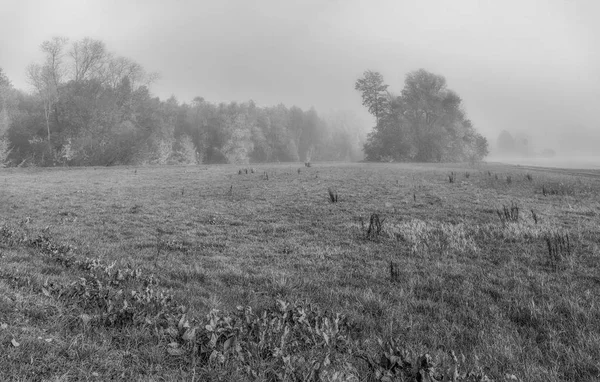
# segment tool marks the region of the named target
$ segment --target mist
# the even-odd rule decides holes
[[[24,1],[5,4],[3,14],[12,16],[0,25],[0,66],[17,89],[32,90],[24,72],[28,64],[41,59],[40,43],[55,36],[64,36],[72,40],[90,37],[101,40],[117,54],[129,57],[161,77],[151,87],[151,91],[163,99],[173,96],[180,102],[190,102],[198,95],[214,103],[253,100],[259,106],[296,105],[304,109],[315,107],[320,114],[330,114],[341,110],[356,116],[365,135],[375,125],[374,119],[361,104],[360,95],[354,89],[354,83],[366,69],[382,72],[391,92],[400,92],[407,72],[421,68],[446,77],[449,87],[461,96],[466,113],[476,129],[488,138],[493,158],[498,135],[504,130],[516,135],[528,135],[534,154],[550,148],[559,156],[590,155],[590,135],[597,141],[599,128],[594,112],[600,99],[600,28],[596,22],[600,4],[594,1],[524,1],[485,2],[473,0],[456,2],[438,1],[411,2],[397,1],[320,1],[284,2],[271,0],[254,3],[239,1],[147,1],[143,5],[113,1]]]

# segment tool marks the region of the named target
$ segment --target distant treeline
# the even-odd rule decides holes
[[[145,71],[141,65],[127,58],[115,56],[108,52],[103,42],[87,38],[73,43],[64,38],[55,38],[40,45],[45,57],[43,63],[30,65],[26,70],[33,91],[27,92],[15,89],[0,67],[0,166],[94,166],[98,165],[228,163],[327,160],[362,160],[361,127],[349,113],[338,113],[322,117],[313,109],[308,110],[280,105],[272,107],[257,107],[254,102],[213,104],[198,96],[190,103],[179,103],[173,96],[165,101],[153,96],[148,87],[157,77]]]

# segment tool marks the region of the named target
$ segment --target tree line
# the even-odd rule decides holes
[[[160,164],[233,163],[326,160],[362,160],[362,144],[361,127],[350,113],[340,112],[320,117],[313,107],[309,110],[281,105],[260,108],[253,102],[212,103],[199,96],[189,103],[180,103],[174,96],[164,101],[151,94],[150,87],[158,75],[148,72],[134,60],[112,54],[102,41],[86,38],[71,43],[65,38],[56,37],[41,44],[44,60],[27,66],[26,73],[32,90],[28,92],[14,88],[0,67],[0,166],[91,166]]]
[[[355,89],[361,93],[363,104],[375,118],[376,124],[364,145],[364,152],[367,160],[378,161],[458,162],[463,161],[479,161],[488,154],[488,143],[485,137],[478,133],[466,115],[461,99],[456,92],[448,88],[444,77],[421,69],[406,74],[404,87],[399,95],[395,95],[388,91],[388,86],[379,72],[367,71],[355,82]]]

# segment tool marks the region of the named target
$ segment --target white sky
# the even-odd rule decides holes
[[[493,140],[502,129],[530,132],[535,141],[551,141],[558,128],[579,124],[600,130],[596,117],[600,102],[600,0],[388,0],[228,1],[158,0],[3,0],[0,10],[0,65],[17,88],[26,89],[25,66],[42,58],[38,47],[43,41],[59,35],[75,40],[88,36],[105,41],[110,51],[136,60],[149,71],[159,72],[162,78],[151,89],[163,99],[174,94],[180,101],[188,101],[199,95],[212,102],[253,99],[260,105],[269,105],[281,102],[306,108],[312,106],[323,112],[333,109],[350,109],[366,115],[353,83],[367,69],[381,71],[391,90],[400,93],[406,72],[422,68],[445,76],[449,86],[462,96],[468,114],[478,129]]]

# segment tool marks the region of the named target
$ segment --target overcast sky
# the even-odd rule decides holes
[[[151,88],[161,99],[174,95],[181,101],[189,101],[199,95],[212,102],[253,99],[259,105],[283,104],[313,107],[322,112],[332,109],[350,109],[367,116],[353,82],[367,69],[380,71],[393,92],[400,93],[407,72],[421,68],[445,76],[449,86],[462,96],[467,113],[479,130],[493,140],[501,130],[527,131],[537,140],[552,140],[556,129],[579,124],[592,129],[600,129],[596,116],[600,100],[600,0],[445,0],[433,1],[323,0],[319,1],[251,0],[221,1],[165,0],[124,1],[113,0],[4,0],[0,9],[0,65],[17,88],[26,89],[25,68],[30,62],[42,60],[38,45],[54,36],[64,36],[76,40],[87,36],[105,41],[109,50],[137,61],[148,70],[160,73],[161,79]]]

